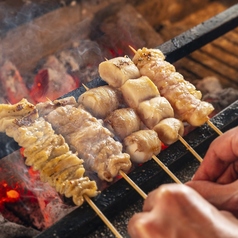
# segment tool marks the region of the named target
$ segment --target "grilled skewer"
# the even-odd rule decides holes
[[[93,197],[98,194],[96,183],[84,175],[85,170],[83,166],[83,160],[77,157],[77,155],[72,152],[62,136],[55,133],[50,124],[41,117],[40,118],[34,105],[29,103],[25,99],[14,105],[2,104],[0,106],[0,131],[5,132],[8,136],[13,138],[18,144],[24,148],[24,152],[23,153],[26,158],[25,164],[40,172],[40,176],[43,181],[48,182],[52,186],[56,188],[56,190],[67,197],[71,197],[76,205],[80,206],[84,202],[83,195]]]
[[[214,110],[213,106],[209,103],[201,100],[201,92],[197,91],[195,87],[189,82],[184,79],[182,75],[178,73],[172,65],[164,60],[166,58],[161,51],[157,49],[148,49],[144,47],[144,48],[137,50],[132,49],[135,54],[132,60],[136,65],[139,69],[141,74],[147,76],[154,82],[158,89],[161,95],[165,97],[169,101],[173,108],[176,116],[179,120],[185,121],[194,126],[199,126],[205,123],[210,113]]]

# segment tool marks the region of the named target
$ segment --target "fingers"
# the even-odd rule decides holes
[[[160,233],[159,226],[157,226],[156,228],[155,223],[158,219],[158,218],[155,213],[150,213],[144,212],[142,213],[138,213],[133,216],[130,220],[128,224],[128,232],[130,235],[130,237],[141,238],[148,238],[155,237],[159,238],[162,231]]]
[[[238,181],[225,185],[223,185],[207,181],[191,181],[186,183],[186,185],[194,189],[195,190],[204,198],[209,202],[219,209],[228,211],[232,212],[235,216],[238,216],[238,191],[237,189],[238,185]]]
[[[201,165],[195,174],[192,180],[199,180],[218,181],[218,178],[223,175],[230,165],[238,160],[238,127],[235,127],[217,138],[212,142],[207,152]],[[232,168],[232,175],[229,174],[230,178],[227,178],[227,174],[222,177],[224,178],[219,181],[222,183],[227,183],[226,179],[227,180],[234,180],[238,178],[238,171],[237,166]]]
[[[203,227],[209,223],[213,217],[217,215],[218,211],[210,204],[201,197],[196,191],[185,185],[171,184],[167,185],[163,185],[149,194],[144,203],[143,212],[134,215],[128,223],[128,231],[131,237],[132,238],[141,238],[154,237],[158,238],[167,237],[167,238],[174,237],[174,233],[179,237],[211,237],[210,231],[205,231],[199,227],[198,223]],[[208,228],[213,230],[213,227]]]

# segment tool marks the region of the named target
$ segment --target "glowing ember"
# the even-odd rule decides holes
[[[4,208],[4,204],[7,203],[13,203],[19,200],[20,198],[20,194],[16,189],[9,186],[6,182],[7,181],[3,181],[0,185],[0,211]]]

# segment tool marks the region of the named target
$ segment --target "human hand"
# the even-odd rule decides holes
[[[176,238],[182,238],[186,237],[195,238],[222,238],[226,237],[233,238],[237,237],[238,231],[238,222],[232,214],[227,212],[221,212],[219,211],[200,196],[197,192],[185,185],[170,184],[168,185],[163,185],[149,194],[144,203],[143,212],[134,215],[130,220],[128,224],[128,231],[131,238]]]
[[[236,127],[226,132],[222,135],[216,138],[211,144],[207,152],[201,165],[196,172],[192,180],[204,180],[214,182],[221,184],[227,184],[233,182],[238,179],[238,127]]]
[[[229,211],[233,213],[237,218],[238,216],[238,173],[238,126],[228,131],[214,140],[211,144],[205,156],[203,161],[194,176],[192,180],[186,183],[186,184],[194,189],[208,201],[219,209]]]

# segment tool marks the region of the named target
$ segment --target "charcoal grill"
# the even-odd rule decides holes
[[[181,34],[158,47],[165,54],[166,60],[172,63],[178,60],[238,26],[238,3],[232,7],[212,18]],[[37,236],[37,238],[48,238],[56,237],[60,238],[79,237],[85,237],[97,228],[103,224],[101,220],[89,206],[87,203],[67,215],[55,224]],[[92,199],[99,209],[104,213],[107,218],[112,219],[118,213],[137,201],[141,197],[123,178],[106,189],[97,197]],[[165,173],[158,165],[155,161],[151,160],[136,168],[128,175],[141,189],[147,193],[164,182],[164,177]],[[194,157],[180,141],[178,141],[161,152],[158,157],[171,171],[175,171],[181,167],[185,166],[186,162],[194,159]],[[205,124],[197,128],[184,137],[188,144],[202,157],[203,157],[209,145],[218,135],[208,124]],[[238,125],[238,101],[236,101],[215,116],[210,121],[223,132]],[[102,79],[98,78],[85,85],[89,88],[97,87],[106,84]],[[61,97],[73,96],[77,97],[85,91],[85,87],[81,87]],[[12,141],[11,146],[12,150],[19,149]],[[2,135],[2,141],[10,141],[12,140]]]

